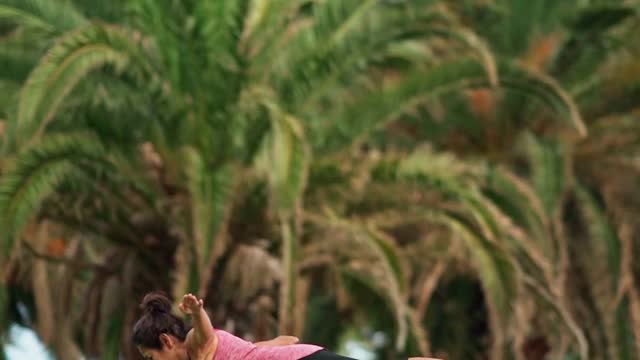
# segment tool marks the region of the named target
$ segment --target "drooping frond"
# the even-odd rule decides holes
[[[532,177],[532,182],[540,199],[541,199],[545,207],[545,210],[550,214],[556,214],[561,204],[562,198],[567,186],[568,176],[564,158],[558,144],[552,143],[548,141],[536,139],[532,136],[526,136],[526,146],[530,161]]]
[[[67,95],[74,87],[80,81],[90,72],[106,65],[112,66],[116,73],[128,72],[135,78],[141,79],[144,73],[149,70],[147,60],[143,57],[137,44],[132,34],[121,28],[99,24],[95,24],[70,33],[62,37],[30,75],[22,91],[18,107],[17,124],[17,138],[16,142],[21,143],[29,140],[40,132],[54,116]]]
[[[105,158],[106,153],[100,142],[93,135],[86,133],[65,134],[51,135],[38,144],[21,152],[4,173],[0,182],[0,223],[2,224],[4,241],[2,245],[5,250],[11,248],[17,234],[28,221],[36,215],[42,202],[56,190],[62,183],[82,182],[108,170],[109,165]]]
[[[621,354],[630,352],[622,337],[627,335],[618,333],[622,325],[613,310],[620,311],[621,303],[620,293],[624,279],[621,277],[622,271],[622,244],[604,210],[597,202],[593,195],[583,186],[578,183],[575,187],[576,200],[587,234],[582,244],[575,246],[573,259],[575,264],[580,268],[583,275],[591,284],[588,294],[595,307],[592,323],[598,324],[598,332],[587,328],[588,333],[598,334],[605,333],[606,345],[599,351],[609,353],[612,358],[621,358]],[[594,263],[593,259],[601,259]]]
[[[575,188],[576,190],[576,196],[583,213],[585,224],[589,233],[589,239],[591,243],[593,253],[590,255],[590,259],[597,258],[601,259],[605,264],[605,268],[599,273],[603,276],[606,274],[612,277],[612,282],[613,290],[617,287],[621,270],[621,244],[615,231],[603,208],[596,201],[586,188],[578,184]]]
[[[344,263],[339,267],[343,274],[356,279],[385,301],[390,313],[394,316],[396,327],[396,346],[398,350],[404,348],[409,335],[410,327],[410,309],[405,300],[406,283],[409,275],[404,268],[407,262],[402,252],[391,237],[376,227],[375,223],[365,224],[341,218],[336,218],[332,215],[328,218],[321,217],[314,220],[315,225],[321,226],[327,237],[319,237],[317,247],[333,254],[334,258]]]
[[[499,221],[490,210],[491,202],[480,194],[477,184],[477,176],[481,168],[468,165],[449,156],[420,151],[408,158],[395,164],[380,165],[387,168],[377,174],[377,180],[407,183],[415,183],[442,193],[446,196],[459,202],[462,207],[459,211],[443,210],[420,210],[426,220],[440,223],[450,228],[454,234],[458,234],[464,242],[475,265],[488,296],[497,311],[496,315],[501,325],[505,325],[511,315],[511,305],[514,299],[516,282],[515,266],[503,239],[503,229],[498,226]]]
[[[400,83],[389,88],[378,90],[349,106],[326,126],[322,132],[322,136],[317,137],[324,142],[315,145],[324,151],[335,151],[365,137],[371,132],[384,126],[426,99],[456,90],[481,86],[488,84],[486,69],[475,60],[459,60],[438,65],[426,71],[418,70],[408,74]],[[535,98],[542,100],[553,109],[561,114],[565,114],[581,135],[586,135],[586,130],[576,105],[569,95],[564,92],[557,83],[548,77],[538,74],[506,61],[499,61],[498,74],[500,85],[508,90],[523,91]]]
[[[284,112],[275,103],[265,102],[270,116],[270,130],[263,141],[261,152],[258,156],[256,165],[264,177],[268,179],[272,206],[277,211],[282,243],[282,262],[284,276],[281,283],[280,324],[280,331],[292,331],[293,323],[290,315],[296,300],[297,272],[297,256],[301,233],[300,222],[300,206],[302,202],[302,195],[306,186],[310,156],[304,136],[302,125],[294,116]]]
[[[302,126],[296,118],[284,112],[274,104],[268,104],[271,115],[271,130],[264,142],[261,156],[258,166],[270,182],[273,206],[282,213],[291,213],[300,199],[306,185],[310,156]]]
[[[408,275],[403,265],[405,261],[393,240],[388,235],[377,229],[373,225],[369,225],[365,233],[367,236],[366,242],[377,256],[380,262],[380,267],[384,268],[384,273],[386,273],[386,295],[390,301],[396,317],[396,324],[398,331],[395,345],[397,349],[401,349],[405,347],[409,335],[410,319],[410,311],[403,299],[407,289]]]
[[[512,312],[512,306],[515,295],[516,277],[516,271],[513,263],[508,254],[502,249],[480,234],[471,227],[462,219],[452,214],[433,214],[433,220],[440,222],[450,227],[455,233],[460,235],[470,253],[471,257],[489,300],[495,308],[496,313],[493,315],[498,317],[498,326],[503,326],[508,322]]]
[[[553,110],[568,120],[582,138],[587,135],[587,129],[580,113],[578,107],[573,99],[561,86],[558,82],[551,77],[536,71],[506,60],[499,60],[498,72],[501,86],[507,89],[516,90],[529,95],[543,102]]]
[[[499,212],[505,219],[502,225],[511,241],[510,245],[521,266],[532,276],[544,278],[552,269],[550,256],[553,252],[553,243],[550,237],[550,217],[536,191],[532,185],[505,169],[497,168],[488,172],[487,176],[488,184],[482,191],[495,207],[494,212]]]
[[[230,203],[233,199],[234,184],[236,175],[234,167],[230,165],[220,167],[213,172],[207,162],[196,149],[189,147],[183,150],[185,165],[186,182],[190,197],[191,205],[191,231],[194,241],[194,248],[200,275],[213,270],[207,268],[213,254],[214,244],[219,232],[225,229],[225,224],[228,220]]]
[[[294,38],[285,44],[277,41],[259,58],[254,61],[258,64],[276,64],[275,69],[268,69],[264,66],[259,67],[264,71],[277,72],[279,76],[272,80],[277,90],[285,100],[285,104],[295,104],[304,99],[312,88],[322,88],[322,86],[314,83],[315,79],[331,78],[328,74],[332,67],[337,67],[339,55],[347,55],[336,51],[340,47],[347,49],[343,42],[353,27],[362,27],[364,31],[366,27],[360,24],[364,17],[375,5],[376,1],[369,0],[363,1],[345,0],[347,1],[327,1],[314,4],[310,26],[306,26],[296,33]],[[288,51],[277,53],[277,46],[285,45]],[[366,54],[361,51],[353,51],[353,55],[363,58]],[[359,43],[362,49],[369,44],[370,40]],[[360,37],[361,41],[367,39]],[[275,56],[276,60],[271,59]]]
[[[447,92],[480,85],[486,82],[485,70],[481,64],[473,60],[463,60],[454,62],[449,62],[438,65],[427,71],[417,70],[410,73],[398,84],[390,88],[378,90],[363,97],[354,104],[350,104],[327,125],[315,139],[317,148],[323,151],[334,151],[343,148],[358,139],[362,139],[371,132],[382,127],[405,112],[411,109],[426,98],[441,95]]]

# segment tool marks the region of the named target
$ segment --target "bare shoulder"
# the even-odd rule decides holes
[[[196,345],[194,330],[192,328],[188,333],[185,340],[185,345],[190,356],[192,360],[213,360],[215,353],[215,347],[217,343],[217,339],[215,333],[212,339],[205,344],[201,346]]]

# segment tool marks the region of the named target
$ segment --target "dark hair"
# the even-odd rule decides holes
[[[182,319],[174,315],[171,311],[171,301],[162,293],[155,292],[146,294],[140,306],[143,311],[143,314],[133,327],[133,341],[135,345],[151,349],[162,350],[162,344],[160,340],[160,334],[172,335],[182,342],[185,341],[189,328]]]

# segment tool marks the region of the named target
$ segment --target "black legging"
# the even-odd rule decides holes
[[[322,350],[303,358],[302,360],[338,360],[342,359],[343,360],[356,360],[351,358],[350,358],[339,355],[325,350]]]

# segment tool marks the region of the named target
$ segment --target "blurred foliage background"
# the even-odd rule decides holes
[[[139,359],[129,337],[144,292],[161,289],[175,298],[188,291],[203,297],[215,325],[252,341],[290,333],[337,350],[346,337],[369,343],[381,359],[424,353],[448,359],[636,359],[640,357],[640,264],[632,255],[640,253],[640,15],[640,2],[629,0],[0,0],[0,334],[6,335],[11,323],[31,327],[59,359]]]

